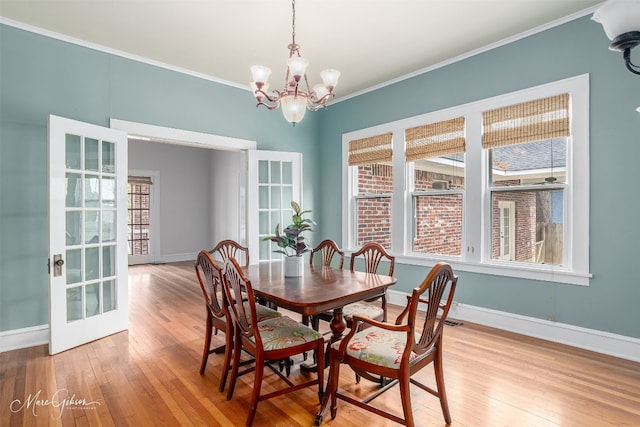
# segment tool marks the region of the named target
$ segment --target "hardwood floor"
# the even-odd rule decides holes
[[[129,268],[130,330],[51,356],[45,346],[0,353],[0,426],[78,425],[151,426],[159,425],[230,426],[244,425],[253,376],[241,377],[231,401],[218,391],[222,355],[211,355],[204,376],[198,374],[203,341],[205,311],[192,263],[183,263],[137,266]],[[640,364],[481,326],[466,323],[460,326],[445,328],[445,380],[454,426],[640,426]],[[319,405],[315,388],[258,404],[254,426],[311,426]],[[344,426],[390,426],[395,424],[339,401],[336,420],[327,415],[323,425]],[[415,416],[420,426],[445,426],[437,398],[412,387],[412,400]],[[375,386],[365,380],[356,386],[352,371],[343,369],[340,386],[358,395]],[[401,412],[397,390],[390,390],[375,401]],[[276,375],[267,372],[264,388],[274,390],[283,385]],[[425,368],[419,378],[433,385],[432,368]],[[395,318],[399,307],[391,307],[390,318]],[[302,375],[294,365],[291,379]],[[214,346],[223,341],[221,335],[214,337]]]

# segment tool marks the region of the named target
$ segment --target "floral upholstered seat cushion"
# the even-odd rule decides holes
[[[369,363],[392,368],[399,368],[403,353],[406,346],[407,336],[406,332],[389,331],[375,326],[371,326],[355,334],[349,342],[346,349],[346,353],[351,357],[363,360]],[[416,358],[417,354],[412,352],[410,358],[411,361]],[[337,342],[331,345],[337,349],[341,342]]]
[[[381,318],[384,314],[383,310],[379,304],[370,304],[362,302],[358,302],[349,304],[343,308],[343,316],[346,318],[351,318],[355,314],[365,317],[368,317],[374,319]]]
[[[286,348],[298,345],[305,342],[314,341],[322,337],[322,334],[286,316],[282,316],[276,318],[268,319],[263,321],[258,324],[258,328],[263,344],[265,350],[274,350]]]
[[[274,310],[260,304],[256,304],[256,308],[257,322],[261,322],[268,319],[277,318],[282,316],[282,314],[276,310]],[[245,302],[244,305],[246,314],[250,314],[250,310],[248,306],[248,302]]]

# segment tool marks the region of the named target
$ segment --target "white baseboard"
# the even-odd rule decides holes
[[[174,254],[162,255],[157,258],[156,263],[168,263],[172,262],[191,261],[195,261],[197,257],[197,253],[183,253],[181,254]]]
[[[449,318],[478,324],[546,340],[638,362],[640,362],[640,339],[581,327],[494,310],[459,303],[455,303],[449,314]],[[389,290],[388,295],[388,302],[403,306],[407,303],[406,293]]]
[[[40,325],[38,326],[0,332],[0,352],[2,352],[31,347],[50,343],[49,342],[49,329],[48,325]]]
[[[457,303],[452,308],[449,315],[451,319],[470,322],[478,324],[572,346],[633,361],[640,362],[640,339],[539,319]],[[30,347],[49,343],[49,335],[48,324],[32,327],[8,331],[0,332],[0,352]],[[388,295],[389,303],[403,306],[407,303],[406,293],[389,290]]]

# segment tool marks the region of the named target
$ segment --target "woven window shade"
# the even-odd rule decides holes
[[[492,148],[562,137],[570,136],[569,111],[569,93],[559,95],[504,107],[483,113],[483,148]]]
[[[392,162],[392,133],[385,134],[366,138],[355,140],[349,142],[349,155],[348,160],[349,166],[354,166],[378,163]]]
[[[145,184],[152,185],[152,181],[150,177],[136,176],[129,176],[128,179],[128,183],[131,184]]]
[[[412,161],[451,154],[464,153],[466,148],[466,142],[464,133],[465,121],[464,117],[457,118],[445,121],[423,125],[405,130],[406,151],[405,152],[406,161]]]

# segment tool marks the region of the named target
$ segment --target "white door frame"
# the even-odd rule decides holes
[[[110,126],[115,129],[123,130],[129,133],[129,138],[161,143],[165,143],[218,150],[235,151],[246,151],[255,150],[257,146],[257,141],[222,136],[191,131],[122,120],[112,118],[110,121]],[[245,241],[247,245],[252,239],[253,234],[249,234],[247,214],[246,210],[241,210],[239,221],[242,225],[239,233],[245,232],[247,234],[239,237],[240,242]],[[160,256],[160,248],[158,245],[156,253],[156,257]],[[246,209],[246,204],[239,207]],[[244,160],[240,163],[244,164]]]

